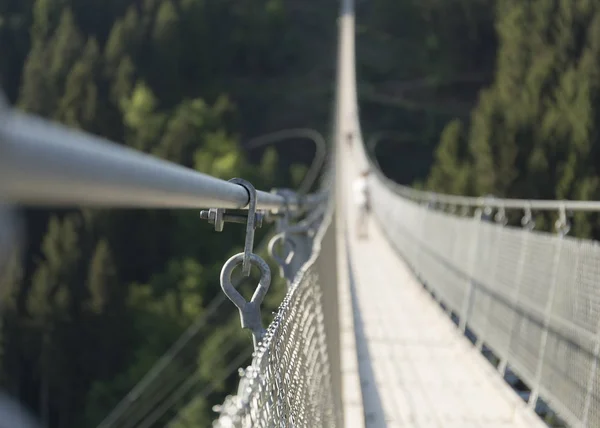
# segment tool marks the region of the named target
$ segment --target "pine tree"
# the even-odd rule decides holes
[[[117,69],[110,88],[110,96],[111,102],[118,106],[123,102],[124,102],[131,96],[135,77],[135,67],[132,60],[129,56],[125,56],[120,62]]]
[[[153,50],[152,61],[153,64],[151,78],[152,84],[160,98],[167,102],[171,102],[177,99],[180,92],[181,75],[179,64],[181,53],[181,44],[177,42],[181,38],[180,31],[181,24],[177,9],[171,0],[162,0],[158,9],[152,30],[151,37]]]
[[[75,22],[74,16],[70,9],[66,8],[62,13],[59,24],[54,33],[50,41],[49,47],[50,51],[49,66],[48,72],[53,80],[54,85],[58,87],[60,92],[63,91],[65,80],[71,69],[81,55],[85,44],[84,40]]]
[[[436,150],[434,163],[427,184],[428,188],[438,192],[454,194],[467,194],[470,192],[469,185],[469,167],[465,158],[465,144],[464,126],[460,120],[454,120],[447,125],[442,134],[439,145]]]
[[[140,18],[135,6],[131,6],[124,17],[116,20],[111,30],[105,46],[104,55],[106,62],[106,66],[109,76],[113,76],[117,71],[124,58],[135,56],[141,39]]]
[[[165,122],[165,114],[158,111],[158,100],[154,93],[149,86],[142,82],[137,82],[129,98],[121,99],[120,106],[123,115],[123,119],[126,129],[126,143],[139,150],[148,151],[152,151],[158,142],[162,133]]]
[[[93,257],[91,260],[88,272],[87,287],[90,294],[90,300],[89,305],[92,312],[96,314],[102,314],[108,309],[110,304],[115,297],[114,289],[118,287],[116,272],[108,244],[106,240],[100,240],[96,246]]]
[[[472,162],[474,191],[480,195],[490,193],[499,196],[552,199],[600,199],[598,132],[600,101],[600,5],[586,0],[562,1],[539,0],[528,2],[513,0],[500,0],[497,7],[499,44],[496,79],[490,88],[482,92],[478,105],[473,111],[469,140],[469,151]],[[600,236],[597,220],[578,214],[574,232],[579,236]],[[545,220],[547,226],[553,223],[550,218]],[[442,174],[435,168],[432,174]]]
[[[55,106],[56,98],[56,89],[53,85],[48,74],[49,61],[48,40],[56,25],[54,21],[60,10],[54,0],[36,0],[33,9],[33,21],[30,32],[31,44],[31,49],[27,55],[23,69],[18,101],[19,107],[30,112],[45,116],[50,115]]]
[[[59,103],[57,117],[59,120],[72,127],[81,128],[88,130],[93,130],[93,125],[95,121],[98,102],[98,89],[96,81],[96,73],[99,67],[100,61],[99,49],[96,40],[92,38],[88,41],[80,59],[74,65],[67,76],[65,88],[65,92]]]
[[[202,133],[207,125],[209,112],[209,108],[204,101],[200,99],[185,101],[179,105],[170,119],[167,124],[165,132],[159,144],[155,149],[154,153],[159,156],[174,162],[189,166],[193,166],[193,155],[195,150],[199,148],[202,142]]]

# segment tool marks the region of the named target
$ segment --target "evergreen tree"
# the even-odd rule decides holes
[[[106,66],[108,73],[112,76],[116,71],[125,57],[135,56],[140,42],[141,33],[139,25],[140,18],[137,10],[135,6],[131,6],[124,17],[116,20],[110,32],[105,48],[104,54],[106,61]]]
[[[88,274],[87,285],[90,295],[89,307],[92,312],[96,314],[103,314],[107,312],[114,300],[120,293],[115,293],[115,289],[119,286],[115,268],[107,241],[103,239],[99,241],[97,245],[90,263]]]
[[[47,56],[46,46],[42,43],[36,43],[27,56],[23,71],[22,83],[19,94],[18,103],[19,107],[29,112],[44,116],[50,115],[54,108],[56,100],[56,89],[51,83],[47,71]]]
[[[135,86],[130,97],[121,99],[120,107],[123,114],[123,119],[126,129],[126,142],[133,147],[139,150],[147,151],[151,151],[157,143],[163,129],[165,121],[165,117],[163,113],[158,112],[158,100],[152,90],[144,82],[138,82]]]
[[[454,120],[447,125],[442,134],[439,145],[436,150],[431,173],[428,180],[427,187],[437,191],[452,194],[468,194],[470,190],[469,187],[469,167],[466,160],[464,126],[460,120]]]
[[[525,3],[515,0],[501,0],[497,6],[499,47],[495,82],[482,93],[479,102],[473,113],[468,145],[472,167],[472,180],[476,195],[491,194],[518,198],[569,199],[596,199],[600,197],[598,159],[598,120],[600,109],[600,43],[597,37],[600,31],[600,5],[586,0],[577,0],[569,2],[539,0]],[[574,229],[578,236],[600,236],[596,219],[579,214]],[[458,161],[451,159],[433,169],[432,176],[441,175],[441,170]]]
[[[92,38],[88,41],[80,59],[74,65],[71,69],[66,79],[65,92],[59,103],[57,117],[62,122],[72,127],[93,130],[93,125],[96,119],[97,108],[98,104],[98,89],[96,81],[96,73],[98,69],[100,61],[99,50],[96,40]]]
[[[75,22],[75,18],[71,10],[67,8],[62,12],[59,24],[54,33],[49,44],[49,62],[47,71],[54,84],[62,94],[67,76],[81,54],[85,44],[85,42]]]
[[[165,0],[160,3],[156,16],[151,34],[152,45],[154,49],[153,56],[152,79],[154,83],[153,86],[161,98],[169,102],[177,98],[176,95],[180,93],[180,77],[179,61],[182,50],[178,41],[181,36],[179,31],[181,24],[178,13],[174,4],[171,0]]]

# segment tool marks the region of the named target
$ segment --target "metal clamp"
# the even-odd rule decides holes
[[[508,224],[508,220],[506,214],[505,208],[502,206],[500,207],[499,207],[495,216],[494,217],[495,222],[503,226],[505,226]]]
[[[569,232],[571,228],[571,225],[567,217],[566,209],[564,204],[561,204],[559,211],[559,217],[555,223],[555,228],[557,232],[560,236],[566,236]]]
[[[273,192],[278,195],[284,199],[284,205],[282,210],[280,214],[277,219],[277,230],[281,231],[285,230],[289,225],[291,220],[290,201],[291,198],[294,193],[291,189],[275,189]]]
[[[200,215],[201,219],[206,219],[210,224],[214,224],[216,231],[221,232],[225,222],[240,223],[246,223],[246,236],[244,250],[244,255],[242,271],[245,276],[249,276],[251,267],[249,259],[253,249],[255,229],[262,226],[264,217],[264,213],[256,211],[256,190],[250,182],[240,178],[232,178],[229,182],[243,186],[249,195],[248,212],[241,212],[215,208],[207,210],[201,210]]]
[[[265,333],[262,323],[260,308],[264,298],[271,284],[271,274],[269,266],[262,258],[255,254],[250,254],[247,259],[245,253],[238,253],[226,261],[221,271],[220,278],[221,287],[226,296],[230,299],[239,310],[242,329],[243,328],[251,330],[253,337],[254,348],[257,348]],[[258,285],[250,301],[246,301],[242,295],[236,290],[231,280],[232,272],[239,264],[243,264],[246,260],[260,269],[261,275]]]
[[[524,214],[521,220],[521,224],[523,228],[529,231],[532,231],[535,227],[535,221],[532,213],[531,206],[529,206],[524,208]]]

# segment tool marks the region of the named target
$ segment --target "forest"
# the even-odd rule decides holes
[[[252,151],[245,143],[259,135],[292,127],[314,128],[326,136],[330,135],[335,77],[337,1],[259,0],[251,3],[229,0],[0,0],[0,82],[5,95],[15,107],[225,179],[241,176],[263,189],[298,186],[315,151],[309,141],[298,139]],[[590,0],[453,0],[372,0],[357,2],[357,53],[361,117],[365,138],[387,175],[399,182],[448,193],[546,199],[598,199],[600,195],[598,137],[600,118],[600,3]],[[162,426],[172,418],[206,427],[215,416],[212,407],[235,389],[238,377],[227,368],[238,355],[249,356],[250,335],[240,330],[235,307],[226,305],[214,314],[212,303],[220,294],[218,275],[224,259],[242,248],[243,228],[235,225],[218,234],[194,212],[150,210],[23,209],[25,244],[2,274],[4,294],[0,335],[0,386],[21,401],[49,428],[96,427],[189,326],[207,315],[170,377],[190,372],[199,384],[150,426]],[[574,235],[600,237],[598,218],[588,216],[574,219]],[[276,309],[283,292],[282,284],[273,285],[266,306]],[[210,385],[210,394],[197,394]]]

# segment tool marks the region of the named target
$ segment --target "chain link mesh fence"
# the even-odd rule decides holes
[[[324,309],[336,304],[336,298],[332,290],[336,288],[336,283],[324,282],[325,278],[331,278],[331,272],[323,272],[335,268],[335,263],[320,263],[321,245],[335,237],[331,231],[332,205],[315,231],[310,259],[299,271],[256,352],[251,365],[244,370],[236,395],[228,397],[218,409],[220,416],[214,423],[214,427],[333,427],[340,426],[341,410],[336,397],[339,393],[332,367],[339,371],[339,364],[332,363],[332,355],[338,354],[332,347],[333,339],[331,324],[337,322],[337,311]],[[322,256],[326,258],[336,257],[329,248]]]
[[[574,426],[600,427],[600,373],[598,369],[600,342],[600,244],[594,242],[498,224],[473,217],[452,214],[431,208],[398,195],[389,183],[380,177],[372,177],[370,184],[376,217],[388,233],[390,241],[424,283],[501,359],[531,388],[534,397],[541,396],[565,421]]]

